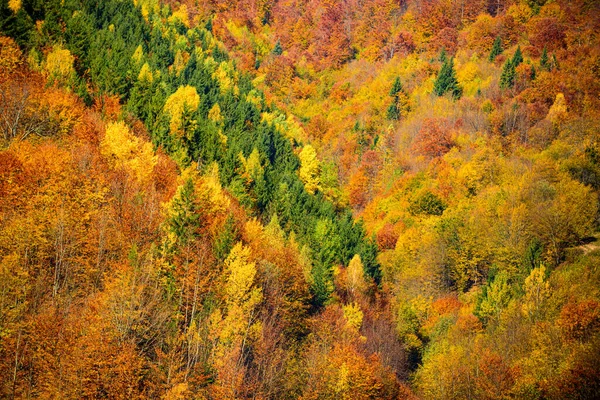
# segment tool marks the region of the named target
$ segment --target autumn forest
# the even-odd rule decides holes
[[[591,0],[0,0],[0,399],[90,399],[600,399],[600,2]]]

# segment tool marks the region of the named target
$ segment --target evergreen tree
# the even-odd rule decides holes
[[[497,37],[495,40],[489,56],[489,61],[492,62],[496,59],[496,57],[502,53],[503,51],[502,45],[500,37]]]
[[[558,70],[559,69],[559,65],[555,55],[553,52],[552,59],[551,70],[556,69]]]
[[[277,56],[281,55],[283,53],[283,49],[279,40],[278,40],[273,50],[273,54]]]
[[[400,117],[400,111],[395,101],[388,107],[387,112],[387,118],[391,120],[398,120]]]
[[[387,118],[393,120],[399,120],[401,112],[398,104],[399,102],[399,96],[403,90],[401,82],[399,77],[397,77],[394,82],[390,91],[389,94],[393,99],[392,104],[388,107],[387,112]]]
[[[442,48],[439,58],[439,61],[444,64],[447,62],[448,58],[447,59],[447,54],[445,48]]]
[[[401,82],[399,77],[396,77],[389,94],[390,96],[398,98],[397,97],[398,95],[403,89]]]
[[[542,54],[540,60],[540,68],[543,70],[549,71],[551,66],[550,67],[550,62],[548,56],[546,46],[544,46]]]
[[[444,63],[436,80],[434,86],[434,92],[439,96],[441,96],[448,92],[452,93],[452,98],[457,99],[462,96],[462,88],[458,84],[454,67],[453,59],[451,58]]]
[[[510,88],[514,86],[515,74],[515,67],[512,60],[507,60],[504,65],[503,68],[500,79],[500,88]]]
[[[168,219],[169,230],[175,234],[180,243],[184,244],[196,237],[197,231],[201,225],[194,184],[192,179],[188,179],[178,190],[172,201],[170,215]]]
[[[523,57],[520,47],[519,45],[513,57],[512,62],[512,63],[515,69],[517,67],[523,62]]]

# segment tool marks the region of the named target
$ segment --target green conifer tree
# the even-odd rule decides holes
[[[489,61],[492,62],[496,59],[496,57],[502,53],[503,51],[502,45],[500,37],[497,37],[495,40],[489,56]]]
[[[451,58],[444,63],[436,80],[434,84],[434,92],[439,96],[441,96],[448,92],[452,93],[452,98],[457,99],[462,96],[462,88],[458,84],[454,67],[453,59]]]
[[[399,77],[396,77],[389,94],[390,96],[397,97],[399,93],[403,90],[402,84]]]
[[[549,71],[550,69],[550,63],[547,52],[546,46],[544,46],[540,60],[540,68],[543,70]]]
[[[509,88],[513,87],[515,78],[515,67],[512,60],[507,60],[504,65],[500,78],[500,88]]]
[[[278,40],[273,50],[273,54],[277,56],[281,55],[283,53],[283,49],[279,40]]]
[[[514,64],[514,68],[518,67],[523,61],[524,60],[522,54],[520,47],[519,45],[514,55],[512,61],[513,66]]]
[[[445,64],[446,63],[448,58],[447,59],[447,54],[445,48],[442,48],[439,58],[439,60],[440,62]]]

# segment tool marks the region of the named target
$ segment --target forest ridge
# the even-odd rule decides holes
[[[322,399],[596,399],[600,391],[600,113],[600,3],[593,0],[297,0],[204,1],[115,0],[0,0],[0,398]]]

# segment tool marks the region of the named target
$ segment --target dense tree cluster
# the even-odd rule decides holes
[[[600,8],[590,1],[326,0],[279,1],[105,0],[0,0],[0,377],[0,397],[109,398],[306,398],[489,398],[595,398],[600,388],[600,289],[598,233],[600,184],[600,81],[598,77]]]

